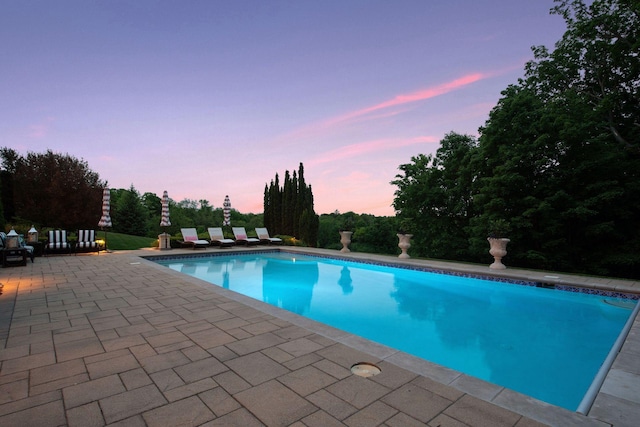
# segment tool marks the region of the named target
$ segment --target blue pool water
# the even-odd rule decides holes
[[[203,258],[162,260],[157,262],[170,268],[298,314],[462,372],[571,410],[575,410],[634,308],[625,300],[441,274],[288,253],[222,255]]]

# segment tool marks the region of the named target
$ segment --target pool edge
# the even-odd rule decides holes
[[[236,301],[304,328],[334,341],[379,358],[401,368],[426,377],[445,385],[450,386],[470,395],[525,416],[550,425],[570,425],[576,422],[581,424],[606,425],[610,424],[593,416],[586,415],[541,401],[534,398],[416,357],[318,322],[223,288],[212,287],[208,283],[178,272],[172,272],[211,289]],[[324,253],[332,257],[357,261],[382,259],[386,262],[403,265],[408,263],[391,257],[368,254],[338,254],[334,251],[316,250],[305,248],[258,248],[250,250],[230,250],[198,253],[182,252],[170,255],[163,252],[160,258],[205,257],[235,253],[260,252],[289,252],[320,256]],[[151,264],[163,268],[150,260],[159,257],[152,255],[139,255]],[[481,273],[485,276],[508,276],[503,274]],[[419,262],[430,264],[424,260],[410,260],[411,263]],[[628,292],[636,300],[638,293]],[[566,283],[571,282],[562,276],[561,280]],[[536,272],[527,271],[528,277]],[[482,267],[475,265],[470,267],[478,269]],[[462,271],[466,271],[468,266],[463,266]],[[592,289],[588,285],[581,288]],[[574,283],[570,285],[581,287]]]

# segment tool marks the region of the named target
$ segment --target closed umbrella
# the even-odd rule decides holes
[[[160,226],[162,227],[166,227],[171,226],[169,210],[169,203],[168,192],[165,190],[163,194],[162,203],[162,209]]]
[[[104,229],[112,227],[112,223],[110,215],[110,188],[103,188],[102,209],[102,215],[98,225],[105,233],[105,250],[107,250],[107,231]]]
[[[165,190],[163,194],[162,201],[161,219],[160,224],[161,227],[167,227],[172,226],[169,217],[169,201],[168,192]],[[162,250],[170,249],[170,236],[165,232],[159,235],[159,248]]]
[[[224,200],[223,207],[223,216],[224,214],[223,226],[230,226],[231,224],[230,220],[231,214],[231,205],[230,200],[228,195],[226,195]]]

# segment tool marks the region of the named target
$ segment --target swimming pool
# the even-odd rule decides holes
[[[309,318],[386,345],[430,361],[569,409],[575,410],[630,315],[632,306],[620,299],[497,282],[393,267],[281,252],[270,253],[217,255],[212,257],[164,259],[156,262],[173,269]]]

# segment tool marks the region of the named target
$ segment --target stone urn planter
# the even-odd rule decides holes
[[[343,248],[339,252],[346,253],[350,252],[350,249],[348,247],[351,242],[351,237],[353,233],[354,232],[348,231],[340,231],[341,239],[340,241],[343,246]]]
[[[399,241],[398,247],[401,249],[401,254],[397,257],[405,259],[410,258],[410,257],[407,252],[411,245],[410,241],[413,235],[411,234],[401,234],[399,233],[397,234]]]
[[[488,268],[495,269],[506,269],[506,266],[502,263],[502,259],[507,253],[506,247],[510,239],[506,238],[494,238],[490,237],[486,239],[489,241],[490,247],[489,253],[494,257],[494,262]]]

